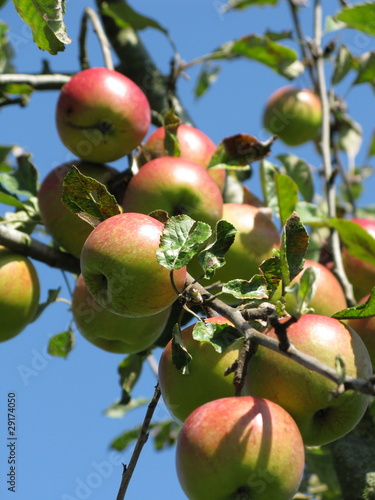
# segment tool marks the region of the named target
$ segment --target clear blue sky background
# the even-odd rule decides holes
[[[106,353],[91,345],[77,333],[75,348],[66,360],[53,358],[47,354],[48,338],[67,329],[71,319],[68,305],[62,301],[50,306],[38,320],[17,337],[0,345],[0,498],[21,500],[115,500],[122,473],[121,462],[129,462],[131,449],[120,455],[108,449],[109,442],[123,431],[141,423],[145,408],[130,413],[123,419],[109,419],[102,412],[119,397],[117,366],[123,356]],[[187,72],[190,79],[179,81],[179,94],[196,124],[217,143],[224,137],[241,132],[265,138],[261,120],[263,106],[270,93],[288,82],[267,68],[250,60],[223,63],[219,79],[201,100],[196,101],[192,93],[198,69]],[[223,0],[144,0],[130,3],[141,12],[157,20],[168,29],[183,59],[188,61],[212,50],[226,41],[251,33],[263,34],[267,29],[278,31],[292,27],[286,1],[275,8],[251,8],[242,12],[223,15],[220,11]],[[11,105],[0,111],[0,144],[17,144],[30,153],[40,172],[40,181],[53,167],[73,158],[59,140],[54,123],[54,114],[58,92],[36,92],[25,110]],[[78,43],[79,23],[84,7],[94,1],[67,1],[66,25],[73,42],[62,54],[54,56],[41,52],[32,41],[29,30],[18,17],[10,0],[0,12],[0,16],[10,27],[9,35],[15,50],[15,62],[18,72],[37,73],[42,69],[42,59],[47,59],[55,72],[78,72]],[[127,498],[134,500],[149,498],[156,500],[181,500],[185,498],[177,481],[174,465],[174,449],[155,453],[151,439],[145,447],[130,486]],[[9,493],[5,484],[7,450],[4,436],[6,429],[6,397],[11,390],[17,394],[17,494]],[[358,157],[358,165],[364,161],[374,123],[374,100],[369,88],[363,84],[348,94],[349,114],[365,127],[364,145]],[[161,33],[148,29],[142,35],[158,65],[167,73],[172,54],[169,43]],[[61,273],[36,262],[42,286],[42,300],[46,299],[48,288],[62,287],[61,297],[70,298]],[[340,41],[343,37],[353,54],[375,48],[374,39],[347,30],[335,34]],[[134,397],[151,397],[156,380],[148,365],[134,391]],[[312,145],[292,149],[315,167],[321,166]],[[89,55],[91,65],[103,65],[101,54],[95,38],[91,32]],[[374,179],[369,178],[362,203],[373,203]],[[312,36],[311,9],[306,9],[303,20],[305,32]],[[155,413],[158,420],[170,418],[162,402]],[[260,196],[256,165],[254,176],[248,186]],[[289,150],[279,141],[274,145],[273,154],[285,153]],[[326,9],[332,13],[339,9],[339,2],[331,1]],[[352,78],[347,78],[339,90],[341,94],[346,93]],[[303,75],[295,82],[302,87],[309,84],[307,76]],[[126,163],[122,160],[112,164],[121,170]]]

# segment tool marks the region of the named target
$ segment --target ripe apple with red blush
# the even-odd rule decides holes
[[[245,383],[250,395],[271,400],[283,407],[295,420],[299,428],[305,444],[309,446],[319,446],[335,440],[343,436],[355,427],[362,417],[369,404],[369,396],[349,389],[335,398],[332,394],[338,386],[327,378],[292,361],[286,356],[260,345],[249,363]],[[312,356],[331,368],[336,369],[336,358],[339,354],[345,365],[346,374],[355,378],[368,379],[372,374],[372,366],[369,354],[362,340],[354,330],[336,319],[316,314],[307,314],[300,317],[298,321],[290,325],[287,330],[288,337],[294,346],[302,352]],[[266,333],[273,338],[278,338],[273,329]]]
[[[50,171],[44,179],[39,188],[38,193],[38,201],[41,219],[47,231],[60,246],[73,255],[79,258],[84,243],[93,228],[90,224],[86,222],[70,211],[63,203],[61,199],[63,190],[63,181],[74,165],[84,175],[95,179],[107,186],[114,177],[120,173],[117,170],[104,164],[93,163],[77,160],[62,164]]]
[[[176,469],[181,486],[189,500],[232,500],[241,498],[263,500],[290,500],[298,490],[303,476],[305,461],[304,445],[298,428],[292,417],[280,406],[265,399],[243,396],[217,399],[200,406],[190,414],[183,424],[179,434],[176,449]]]
[[[170,271],[160,265],[156,256],[164,226],[161,222],[150,216],[139,213],[123,213],[110,217],[102,222],[90,233],[83,246],[80,259],[82,276],[90,293],[99,304],[113,313],[125,316],[136,317],[153,315],[167,309],[177,298],[177,292],[171,282]],[[182,291],[186,277],[186,267],[173,271],[174,285],[178,291]]]
[[[116,71],[102,67],[94,67],[76,73],[62,88],[58,99],[56,111],[56,123],[59,136],[66,147],[75,155],[84,160],[101,163],[114,161],[130,153],[139,145],[146,135],[149,129],[151,121],[151,112],[149,103],[144,93],[134,82],[124,75]]]

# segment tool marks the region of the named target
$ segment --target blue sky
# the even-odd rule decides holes
[[[1,379],[0,384],[0,498],[40,500],[107,500],[116,498],[122,470],[121,462],[128,462],[131,450],[118,454],[108,449],[109,442],[123,431],[140,423],[144,413],[143,408],[130,413],[123,419],[108,419],[102,412],[119,397],[117,366],[122,356],[107,353],[91,345],[77,333],[75,348],[66,360],[51,357],[47,352],[48,338],[67,329],[71,321],[68,304],[56,301],[35,323],[28,326],[22,334],[0,346]],[[287,81],[256,62],[234,61],[222,64],[220,76],[209,92],[200,100],[194,99],[193,90],[198,69],[194,68],[178,83],[179,94],[195,123],[217,143],[224,137],[243,132],[264,139],[261,119],[263,106],[268,96]],[[278,7],[253,8],[237,13],[221,14],[222,0],[144,0],[130,3],[141,12],[155,19],[168,30],[183,59],[187,61],[209,52],[226,41],[251,33],[263,34],[267,29],[277,31],[290,28],[291,24],[286,2],[280,2]],[[58,92],[36,92],[26,109],[9,106],[0,111],[0,144],[16,144],[29,152],[40,173],[40,181],[55,166],[73,158],[59,140],[54,123],[54,115]],[[33,73],[41,70],[43,59],[47,59],[55,72],[79,71],[77,42],[81,15],[85,6],[94,2],[82,1],[67,1],[66,25],[73,42],[62,54],[51,56],[40,51],[31,40],[29,30],[18,17],[11,1],[0,11],[0,17],[11,26],[9,35],[15,49],[15,64],[18,72]],[[155,453],[150,439],[145,447],[128,492],[128,499],[181,500],[185,498],[179,486],[174,469],[174,449]],[[17,399],[17,491],[14,495],[7,491],[5,484],[7,450],[4,435],[6,427],[6,400],[8,392],[15,392]],[[361,85],[348,94],[349,114],[364,127],[364,146],[358,156],[358,164],[364,161],[370,136],[374,128],[374,100],[368,86]],[[154,30],[147,30],[141,35],[161,70],[167,72],[172,54],[170,46],[164,35]],[[48,289],[62,286],[61,297],[69,299],[69,293],[61,272],[35,262],[42,285],[42,300],[46,299]],[[375,48],[374,39],[346,30],[337,34],[354,54]],[[151,397],[156,380],[150,368],[146,365],[134,392],[135,397]],[[290,150],[316,167],[321,165],[311,144]],[[104,64],[94,35],[90,34],[89,58],[92,66]],[[361,203],[373,203],[374,179],[370,177]],[[312,36],[311,9],[306,9],[303,19],[305,33]],[[248,186],[260,196],[257,168]],[[161,402],[155,414],[159,421],[170,417]],[[273,155],[289,152],[279,140],[273,147]],[[303,74],[295,83],[300,86],[308,85],[307,77]],[[330,4],[330,13],[339,8],[339,2],[323,2]],[[112,164],[118,168],[125,168],[125,159]],[[350,78],[338,90],[347,93]],[[68,275],[71,286],[74,280]]]

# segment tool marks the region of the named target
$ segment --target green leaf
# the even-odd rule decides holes
[[[115,402],[103,411],[104,415],[109,418],[122,418],[130,411],[136,409],[149,403],[151,400],[144,398],[139,398],[135,399],[131,399],[128,404],[123,404],[121,400]]]
[[[355,157],[360,149],[362,142],[362,129],[360,125],[347,115],[343,115],[336,118],[339,134],[339,147],[353,157]]]
[[[22,209],[24,206],[23,202],[20,201],[17,197],[10,194],[0,185],[0,203]]]
[[[202,320],[197,322],[194,327],[192,334],[192,337],[196,340],[202,342],[206,342],[212,345],[216,352],[222,353],[242,336],[236,328],[227,324],[218,324]]]
[[[217,221],[212,243],[199,254],[199,261],[205,273],[205,278],[211,278],[217,269],[225,265],[225,255],[233,243],[235,238],[235,235],[238,231],[232,224],[224,220]]]
[[[375,156],[375,131],[373,131],[371,140],[370,145],[368,151],[368,156],[369,158],[373,156]]]
[[[4,163],[8,160],[7,159],[13,148],[13,146],[0,146],[0,164]],[[9,171],[10,171],[13,169],[10,167],[8,167]],[[0,25],[1,27],[1,22]]]
[[[119,364],[118,368],[118,372],[120,376],[120,384],[122,388],[121,404],[126,405],[131,401],[131,392],[134,386],[138,380],[140,375],[142,371],[143,363],[146,357],[145,355],[135,354],[130,354]]]
[[[12,61],[13,61],[15,53],[9,41],[8,34],[8,27],[5,23],[0,20],[0,74],[4,73],[14,73],[15,69]],[[2,93],[0,89],[0,97]]]
[[[243,57],[257,61],[266,65],[271,68],[277,73],[289,79],[293,79],[303,72],[304,68],[303,64],[299,61],[296,52],[290,48],[279,44],[273,41],[267,36],[262,37],[254,34],[252,34],[233,41],[227,42],[220,47],[211,54],[211,59],[225,59],[229,60],[234,58]]]
[[[325,226],[327,221],[327,217],[322,208],[315,204],[303,201],[298,201],[296,205],[295,209],[299,216],[303,224],[312,225],[316,227],[321,227]]]
[[[265,203],[265,205],[271,209],[275,216],[279,216],[279,208],[277,191],[276,184],[276,175],[280,173],[278,167],[267,160],[263,160],[261,163],[260,168],[261,183],[263,196]]]
[[[292,280],[296,277],[303,268],[305,255],[309,244],[309,236],[297,213],[295,211],[288,219],[285,224],[282,239],[282,244],[280,254],[282,267],[283,281],[284,286],[288,286]]]
[[[187,350],[183,342],[180,328],[178,324],[173,327],[172,338],[172,360],[174,365],[177,369],[182,371],[183,374],[187,375],[189,374],[188,365],[192,359],[192,357]]]
[[[156,252],[158,263],[169,270],[179,269],[187,264],[194,257],[202,243],[210,237],[212,232],[209,225],[200,221],[196,222],[187,215],[178,215],[170,218],[165,224],[159,247]]]
[[[360,304],[352,307],[347,308],[334,314],[333,317],[339,319],[353,319],[366,318],[370,317],[375,316],[375,287],[372,291],[366,302]]]
[[[233,296],[238,299],[243,299],[260,300],[269,298],[269,291],[267,281],[265,277],[260,274],[255,274],[249,281],[245,280],[239,279],[232,280],[222,286],[222,293],[227,293]]]
[[[195,97],[198,98],[202,96],[208,89],[217,79],[221,68],[218,66],[212,66],[210,62],[203,64],[197,79],[196,85],[194,91]]]
[[[334,70],[331,80],[332,84],[335,85],[339,83],[347,74],[353,67],[353,56],[345,45],[341,45],[335,59]]]
[[[279,214],[281,222],[284,225],[295,209],[296,205],[298,201],[298,187],[296,183],[288,176],[283,174],[276,174],[276,189],[278,201],[279,210]]]
[[[66,32],[66,27],[63,21],[63,16],[65,12],[65,0],[32,0],[13,0],[18,13],[23,20],[31,29],[33,34],[33,38],[35,42],[40,49],[45,50],[52,54],[56,54],[60,51],[64,50],[66,45],[72,43]]]
[[[179,157],[181,152],[177,135],[179,125],[181,124],[179,117],[175,114],[173,108],[164,115],[164,129],[165,131],[164,146],[166,153],[169,156]]]
[[[119,451],[125,451],[130,444],[138,439],[141,429],[141,425],[134,428],[126,431],[116,438],[110,443],[110,448]],[[150,423],[149,430],[153,428],[153,424]]]
[[[81,218],[94,225],[112,216],[120,213],[118,205],[114,196],[109,193],[105,185],[94,179],[83,175],[74,165],[71,170],[65,177],[63,183],[63,187],[62,200],[69,210],[81,217]]]
[[[224,5],[219,9],[223,12],[226,12],[233,9],[241,10],[251,6],[276,5],[278,2],[278,0],[230,0]]]
[[[281,253],[280,250],[274,250],[274,255],[271,257],[265,260],[260,264],[259,268],[264,277],[266,281],[269,298],[273,298],[272,297],[278,288],[283,276],[282,269]]]
[[[66,358],[73,348],[74,346],[74,336],[73,331],[70,329],[66,331],[52,337],[49,341],[48,348],[48,353],[54,356]]]
[[[364,229],[356,223],[352,221],[343,219],[328,219],[327,224],[331,227],[335,228],[339,233],[341,239],[345,246],[348,253],[360,259],[373,265],[375,265],[375,239]]]
[[[358,74],[354,84],[358,84],[370,82],[370,83],[374,84],[375,80],[375,52],[367,52],[362,54],[358,60]]]
[[[168,31],[164,28],[156,21],[140,14],[130,7],[127,2],[124,0],[121,2],[111,2],[101,3],[101,13],[111,18],[119,28],[128,28],[130,27],[137,31],[147,28],[153,28],[158,30],[167,35]]]
[[[261,142],[253,136],[245,134],[237,134],[223,139],[212,156],[209,164],[209,168],[215,167],[218,168],[245,167],[251,165],[253,162],[262,160],[270,154],[273,139],[265,142]]]
[[[168,447],[175,446],[179,432],[181,427],[176,421],[172,420],[167,420],[169,421],[159,422],[155,424],[152,430],[152,436],[154,444],[155,449],[158,451],[162,450]]]
[[[51,304],[57,301],[61,289],[60,287],[57,289],[49,289],[48,291],[48,295],[46,301],[39,303],[37,310],[33,318],[33,322],[38,319],[47,307]]]
[[[38,171],[34,164],[30,161],[30,155],[26,154],[17,156],[17,168],[8,173],[0,173],[0,182],[10,193],[27,196],[28,197],[33,196],[37,196],[38,190]]]
[[[346,24],[346,27],[355,29],[361,31],[370,35],[375,35],[375,24],[373,21],[375,18],[375,4],[372,2],[367,2],[365,3],[356,5],[343,8],[340,12],[335,15],[336,19]]]
[[[303,273],[299,282],[294,284],[290,287],[286,287],[285,291],[290,293],[294,293],[296,297],[296,306],[293,315],[297,317],[312,311],[309,307],[310,303],[314,296],[316,292],[318,281],[318,270],[312,267],[308,267]]]
[[[296,184],[305,201],[310,202],[313,200],[314,192],[314,184],[311,172],[311,169],[307,162],[293,154],[284,154],[276,156],[282,163],[285,168],[287,174]]]

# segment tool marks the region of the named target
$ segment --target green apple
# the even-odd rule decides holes
[[[167,407],[175,419],[181,422],[197,407],[211,400],[235,395],[235,389],[233,383],[234,373],[224,377],[225,371],[238,357],[243,342],[240,338],[222,353],[218,353],[210,343],[194,340],[192,334],[195,323],[182,331],[182,337],[184,344],[192,359],[188,366],[189,374],[184,374],[174,366],[172,355],[172,340],[167,344],[162,353],[159,364],[159,381],[162,396]],[[220,324],[231,324],[228,320],[222,317],[213,317],[206,320],[211,323]]]
[[[259,266],[264,260],[272,255],[274,249],[280,245],[280,235],[275,225],[269,216],[261,209],[253,205],[236,203],[224,203],[222,218],[232,224],[236,228],[238,232],[233,243],[225,257],[226,263],[223,267],[217,270],[214,276],[210,281],[205,280],[201,283],[205,286],[211,283],[220,281],[223,283],[233,279],[243,279],[248,280],[255,274],[259,273]],[[197,263],[197,259],[193,259],[188,271],[196,278],[200,273]]]
[[[322,106],[319,97],[312,91],[308,89],[298,89],[290,86],[286,86],[279,89],[271,95],[266,104],[263,117],[263,122],[264,126],[268,131],[277,136],[285,143],[292,146],[296,146],[302,144],[315,138],[322,123]]]
[[[59,136],[66,147],[75,155],[85,160],[102,163],[114,161],[132,152],[141,142],[148,132],[151,121],[151,113],[148,101],[142,90],[131,80],[117,71],[101,67],[97,67],[84,70],[76,74],[62,87],[57,104],[56,115],[56,123]]]
[[[115,169],[106,165],[76,160],[60,165],[49,172],[41,184],[38,193],[38,200],[40,215],[43,223],[47,231],[60,246],[73,255],[79,258],[84,243],[87,237],[93,229],[91,225],[84,221],[66,207],[61,200],[63,188],[63,181],[65,177],[71,170],[72,166],[76,166],[83,175],[91,177],[108,186],[108,184],[119,172]]]
[[[361,338],[365,344],[371,358],[374,371],[375,369],[375,316],[365,318],[351,319],[347,320],[347,324],[355,330]],[[367,295],[358,302],[359,305],[367,301],[370,295]]]
[[[77,327],[82,336],[95,345],[107,351],[115,353],[127,354],[139,352],[148,348],[155,342],[162,332],[167,322],[170,312],[169,308],[162,311],[154,315],[136,318],[121,316],[112,313],[98,304],[88,291],[81,274],[76,281],[72,299],[72,311],[74,320]]]
[[[190,125],[180,124],[177,130],[177,137],[180,150],[180,157],[187,159],[202,166],[202,167],[207,168],[210,162],[212,156],[215,152],[217,147],[211,139],[199,129]],[[159,127],[150,134],[144,145],[144,155],[150,160],[158,157],[162,157],[167,155],[164,144],[165,134],[165,127]],[[226,175],[225,169],[209,169],[208,172],[218,185],[222,192],[224,188]]]
[[[0,245],[0,315],[1,319],[0,330],[0,342],[8,340],[19,334],[32,320],[37,310],[40,296],[40,286],[38,276],[33,264],[27,257],[16,253]]]
[[[303,271],[296,276],[291,282],[291,286],[296,283],[299,283],[303,273],[307,268],[311,267],[317,272],[316,291],[309,305],[313,308],[315,313],[325,316],[331,316],[335,313],[346,308],[347,306],[345,295],[339,281],[331,271],[325,266],[313,260],[306,259],[304,265]],[[296,296],[292,293],[286,293],[285,297],[286,303],[286,310],[289,314],[293,314],[296,304]],[[281,284],[272,299],[273,304],[281,297]]]
[[[282,355],[260,345],[256,353],[249,362],[246,380],[246,385],[250,395],[267,398],[280,405],[295,419],[306,445],[322,445],[338,439],[353,429],[362,417],[369,403],[369,396],[350,390],[344,392],[337,397],[333,397],[332,393],[337,387],[331,380],[310,370]],[[290,340],[296,348],[332,368],[336,368],[336,358],[339,354],[344,362],[347,375],[357,378],[369,378],[372,374],[372,367],[369,354],[362,340],[355,331],[334,318],[313,314],[306,314],[288,328],[287,332]],[[272,329],[267,335],[276,339],[276,333]]]
[[[158,209],[165,210],[170,216],[182,214],[187,214],[195,220],[203,221],[213,226],[222,217],[223,200],[220,190],[215,182],[203,167],[195,163],[180,157],[170,157],[166,156],[152,160],[141,167],[139,171],[133,176],[128,185],[124,195],[122,204],[124,212],[139,212],[147,214]]]
[[[115,314],[132,317],[147,316],[158,313],[167,308],[177,299],[177,292],[171,282],[170,272],[158,263],[156,256],[164,226],[161,222],[147,215],[138,213],[124,213],[110,217],[99,224],[90,234],[85,242],[81,254],[81,272],[89,292],[99,304]],[[186,269],[184,267],[173,272],[175,286],[178,291],[182,291],[186,277]]]
[[[372,289],[375,285],[375,266],[356,257],[348,253],[344,246],[342,250],[343,265],[349,281],[352,283],[355,297],[359,300],[371,292]],[[364,229],[375,239],[375,220],[371,219],[354,218],[350,220],[356,223]]]
[[[304,446],[299,430],[291,416],[281,407],[267,400],[246,396],[216,399],[199,407],[191,413],[184,423],[179,434],[176,450],[176,469],[181,486],[189,500],[290,500],[297,491],[302,480],[305,462]]]

